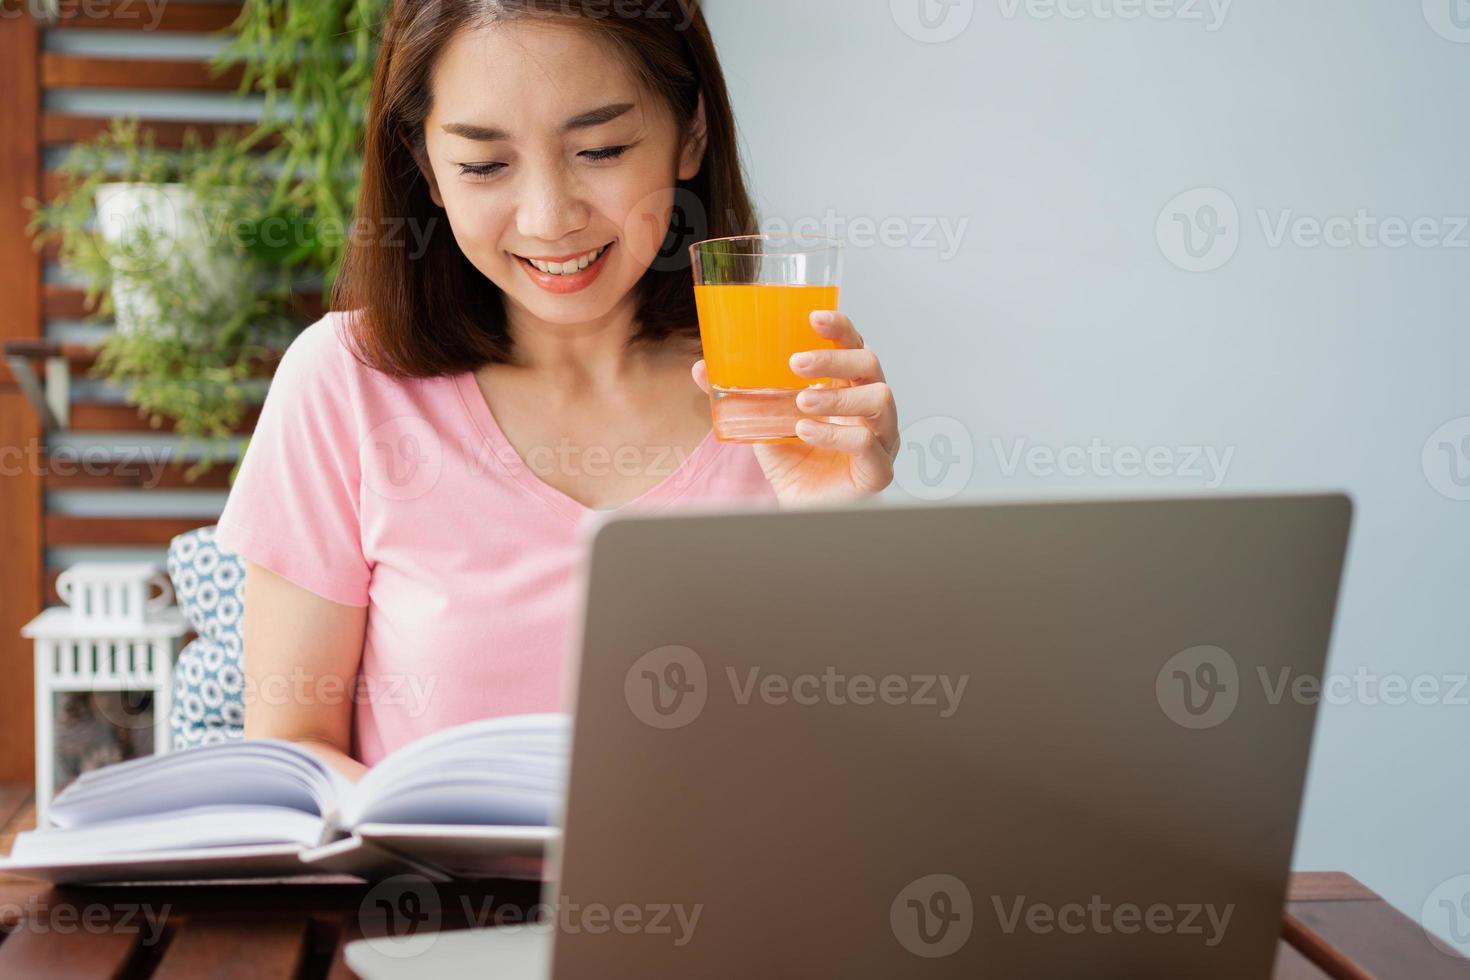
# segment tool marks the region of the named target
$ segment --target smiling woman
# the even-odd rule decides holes
[[[358,222],[380,228],[403,216],[418,227],[438,222],[427,253],[415,259],[406,248],[358,247],[347,258],[332,306],[362,311],[361,355],[373,367],[404,376],[423,376],[515,362],[516,323],[564,325],[631,316],[640,326],[628,342],[646,348],[674,335],[698,338],[687,247],[699,239],[751,232],[756,221],[738,155],[733,115],[712,40],[696,4],[664,2],[606,4],[603,0],[483,0],[465,3],[394,4],[384,41],[369,120]]]
[[[846,388],[816,393],[803,444],[780,446],[721,443],[712,431],[688,246],[699,240],[750,232],[756,223],[738,157],[733,116],[709,31],[695,0],[397,2],[391,9],[368,111],[364,169],[355,229],[328,315],[296,338],[281,361],[218,526],[217,540],[246,562],[244,640],[247,689],[274,689],[290,677],[293,697],[246,704],[245,734],[294,739],[353,776],[413,739],[472,719],[561,709],[563,669],[587,521],[598,510],[661,510],[691,503],[790,504],[876,494],[891,478],[898,427],[880,365],[844,315],[813,321],[813,328],[836,344],[799,369],[805,377],[838,379]],[[411,704],[372,694],[405,688],[425,692]]]

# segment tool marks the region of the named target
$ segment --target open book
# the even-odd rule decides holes
[[[49,814],[51,826],[18,835],[9,859],[0,861],[0,871],[64,883],[345,873],[371,879],[412,871],[438,881],[458,877],[537,877],[546,843],[554,839],[564,792],[570,722],[566,714],[516,715],[468,723],[428,735],[387,756],[354,785],[306,749],[288,742],[265,739],[237,741],[126,761],[82,774],[54,799]]]

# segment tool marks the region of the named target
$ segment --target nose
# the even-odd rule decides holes
[[[562,167],[552,166],[539,168],[525,177],[517,213],[517,230],[523,241],[538,243],[553,251],[571,239],[586,225],[589,211],[581,199],[578,181]]]

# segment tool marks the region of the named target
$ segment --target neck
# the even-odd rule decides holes
[[[630,349],[628,343],[638,329],[633,302],[624,302],[600,318],[582,323],[568,324],[551,323],[532,316],[523,309],[508,310],[507,326],[514,350],[513,370],[538,376],[546,385],[569,393],[620,389],[637,380],[648,369],[649,351],[642,349]]]

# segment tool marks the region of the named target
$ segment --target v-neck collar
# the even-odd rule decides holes
[[[637,497],[614,508],[588,507],[544,481],[533,472],[504,434],[477,382],[474,371],[464,371],[455,376],[455,383],[470,422],[490,450],[498,465],[506,475],[567,519],[578,525],[590,515],[616,513],[633,510],[659,509],[648,505],[657,503],[660,507],[677,498],[711,462],[718,450],[719,444],[712,429],[691,453],[663,480]]]

